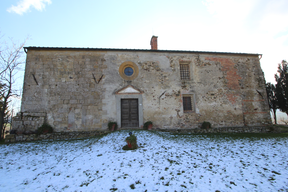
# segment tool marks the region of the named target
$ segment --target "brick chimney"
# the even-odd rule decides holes
[[[158,36],[155,36],[153,35],[150,42],[151,48],[151,50],[158,50],[157,44],[157,40]]]

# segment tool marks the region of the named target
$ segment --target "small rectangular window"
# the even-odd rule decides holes
[[[184,112],[192,112],[194,111],[193,106],[193,95],[188,96],[186,95],[184,96],[183,97],[183,108]]]
[[[190,75],[189,64],[180,64],[180,74],[181,80],[190,80]]]

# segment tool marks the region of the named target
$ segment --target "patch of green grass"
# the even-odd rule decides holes
[[[67,185],[63,187],[62,190],[63,190],[70,187]]]
[[[0,142],[0,144],[6,144],[8,143],[5,143],[5,139],[1,139]]]
[[[257,184],[253,183],[249,183],[249,184],[254,186],[257,187]]]
[[[200,134],[196,133],[171,133],[172,136],[173,134],[173,139],[182,139],[180,138],[191,139],[188,137],[193,136],[193,138],[203,139],[207,138],[214,139],[254,139],[268,138],[283,137],[288,137],[288,132],[284,132],[286,133],[204,133]],[[288,131],[288,127],[285,127],[285,126],[280,129],[284,129]]]
[[[275,124],[271,125],[275,128],[280,128],[284,130],[287,130],[288,132],[288,126],[286,125],[282,125],[276,124],[278,125]]]
[[[180,187],[187,188],[186,186],[182,184],[183,185],[179,185],[182,186]]]
[[[166,159],[170,162],[169,163],[173,164],[174,163],[178,165],[180,164],[176,161],[174,160]]]
[[[53,173],[53,176],[60,176],[60,173]]]
[[[85,182],[84,182],[79,186],[81,187],[85,186],[83,185],[87,186],[91,183]]]
[[[275,171],[272,171],[272,173],[279,175],[281,175],[281,174]]]
[[[130,187],[131,189],[135,189],[135,185],[133,184],[131,184]]]

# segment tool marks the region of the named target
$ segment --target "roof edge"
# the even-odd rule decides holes
[[[72,47],[42,47],[31,46],[27,47],[24,47],[25,54],[26,52],[27,54],[28,50],[82,50],[101,51],[121,51],[146,52],[164,52],[183,53],[188,53],[215,54],[225,54],[244,55],[249,55],[262,56],[262,54],[254,53],[249,53],[231,52],[220,52],[204,51],[200,51],[182,50],[163,50],[139,49],[132,49],[114,48],[92,48],[86,47],[88,48]]]

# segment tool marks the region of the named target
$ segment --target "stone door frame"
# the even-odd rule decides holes
[[[142,127],[143,125],[143,103],[142,94],[116,94],[116,107],[117,115],[116,120],[118,125],[121,126],[121,99],[138,99],[138,113],[139,123],[139,127]]]

